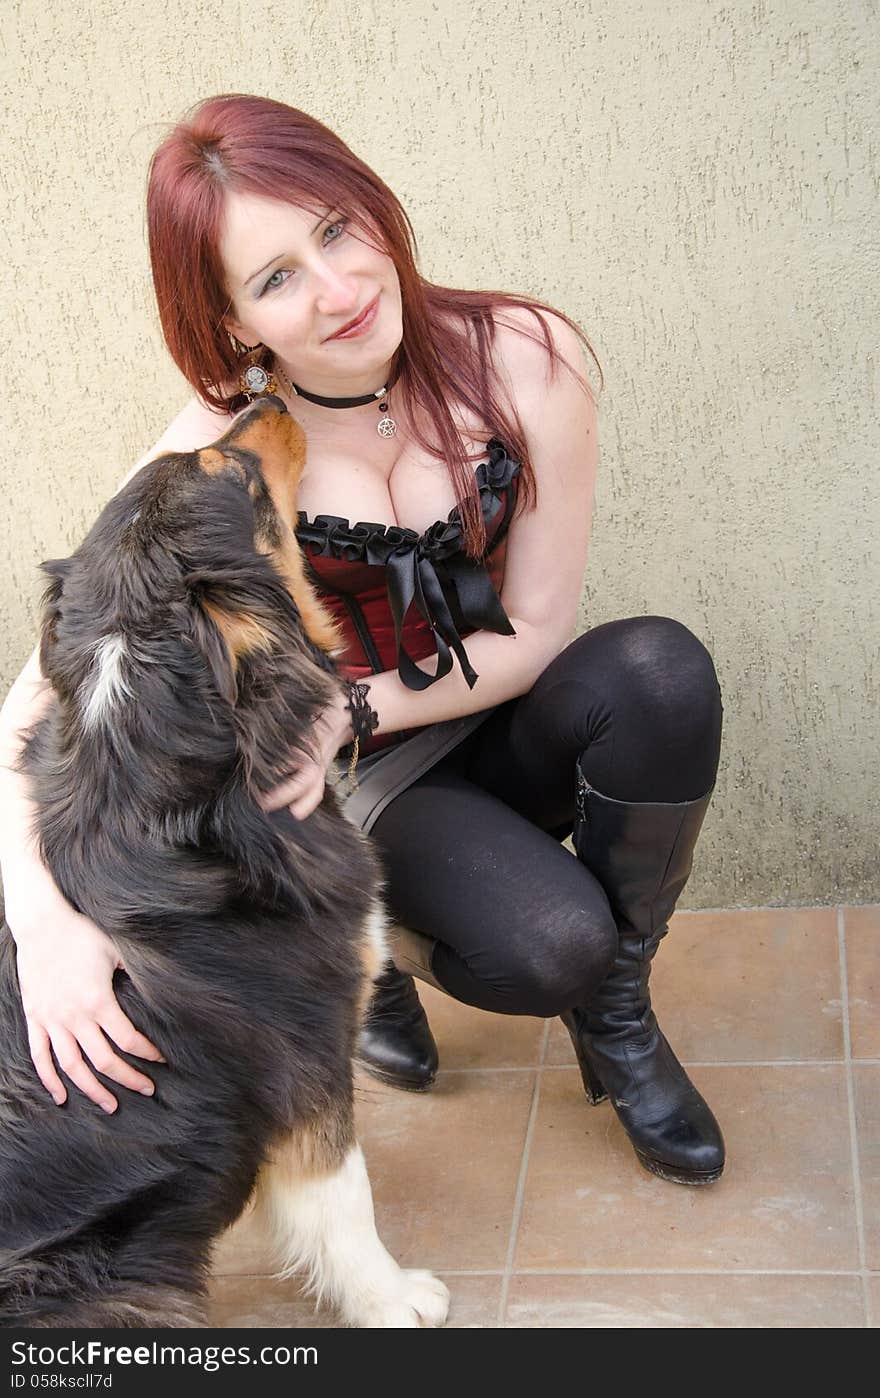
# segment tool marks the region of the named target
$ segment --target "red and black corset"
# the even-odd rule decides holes
[[[515,633],[498,597],[503,577],[507,532],[515,506],[519,463],[510,459],[501,441],[492,438],[487,445],[488,458],[475,469],[487,541],[482,560],[469,559],[463,549],[463,533],[458,506],[422,534],[407,528],[320,515],[311,521],[300,511],[296,532],[317,589],[339,623],[346,645],[338,665],[352,679],[397,668],[406,687],[421,691],[450,672],[455,655],[470,687],[477,681],[462,639],[480,628],[506,635]],[[435,674],[427,674],[414,663],[436,652]],[[373,738],[370,751],[386,745],[404,734]]]

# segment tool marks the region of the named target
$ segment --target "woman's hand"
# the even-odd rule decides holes
[[[317,807],[323,798],[327,771],[341,747],[352,740],[351,714],[347,707],[347,695],[341,690],[338,696],[320,715],[313,726],[313,757],[297,756],[295,773],[282,784],[262,796],[260,804],[265,811],[272,812],[288,805],[294,817],[304,821]]]
[[[40,1080],[59,1106],[67,1100],[67,1091],[52,1058],[83,1093],[109,1114],[117,1109],[118,1101],[95,1075],[92,1068],[130,1089],[150,1096],[155,1089],[151,1080],[117,1055],[115,1047],[146,1060],[165,1061],[157,1048],[133,1026],[118,1004],[111,986],[115,969],[125,969],[118,951],[111,939],[89,919],[77,913],[56,889],[48,906],[24,919],[16,919],[17,968],[32,1060]]]
[[[24,734],[33,729],[50,705],[52,688],[42,675],[36,649],[9,692],[0,713],[0,843],[7,924],[16,942],[18,976],[32,1060],[40,1080],[59,1106],[67,1100],[67,1091],[55,1063],[85,1095],[108,1112],[116,1111],[117,1100],[91,1070],[95,1069],[127,1088],[149,1095],[154,1089],[151,1080],[117,1055],[116,1048],[146,1060],[164,1061],[158,1049],[134,1027],[117,1003],[112,987],[115,969],[125,969],[116,946],[95,923],[77,913],[65,899],[41,857],[35,833],[39,818],[28,778],[18,770]]]

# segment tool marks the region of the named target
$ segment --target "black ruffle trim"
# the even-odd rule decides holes
[[[471,666],[459,633],[461,625],[513,636],[515,632],[494,589],[484,561],[470,559],[463,551],[463,527],[457,505],[444,521],[438,521],[421,535],[412,529],[369,522],[352,523],[341,517],[320,514],[312,521],[299,511],[296,536],[308,554],[386,567],[388,596],[397,640],[398,669],[404,683],[411,689],[422,690],[451,671],[453,652],[457,657],[468,684],[472,689],[478,677]],[[509,489],[521,466],[509,457],[502,443],[494,437],[487,445],[488,457],[474,472],[490,551],[505,535],[515,507],[515,492]],[[405,650],[402,639],[404,619],[413,604],[434,632],[438,656],[436,673],[429,675],[419,668]]]

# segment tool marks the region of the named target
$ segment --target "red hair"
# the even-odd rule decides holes
[[[461,511],[467,553],[478,557],[486,543],[471,461],[460,440],[448,403],[456,400],[478,415],[490,435],[498,436],[521,466],[519,501],[533,506],[536,483],[516,405],[502,402],[490,369],[490,352],[495,333],[494,311],[505,306],[529,309],[541,334],[520,333],[543,343],[553,363],[564,362],[556,350],[544,315],[556,315],[573,329],[596,364],[596,357],[582,330],[565,314],[535,299],[502,292],[459,290],[437,286],[420,277],[416,263],[416,239],[408,217],[392,191],[333,132],[308,114],[268,98],[231,94],[206,99],[177,124],[155,152],[148,173],[147,212],[150,258],[161,326],[169,352],[185,377],[204,401],[227,412],[236,409],[238,395],[227,392],[240,373],[237,350],[222,322],[231,307],[218,245],[226,189],[344,212],[358,228],[358,236],[377,239],[396,266],[402,297],[403,339],[395,357],[396,385],[419,445],[448,464]],[[420,422],[427,422],[434,435],[433,442],[422,433]]]

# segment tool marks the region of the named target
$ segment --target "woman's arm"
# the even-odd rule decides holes
[[[115,1053],[114,1046],[140,1058],[158,1060],[162,1055],[126,1018],[113,995],[112,977],[122,963],[115,945],[93,922],[77,913],[64,898],[42,860],[35,835],[37,813],[28,778],[15,769],[25,733],[37,723],[51,700],[51,686],[40,671],[38,652],[34,651],[13,685],[0,712],[0,852],[7,922],[17,944],[17,966],[32,1059],[41,1081],[59,1105],[66,1100],[66,1089],[55,1064],[89,1097],[109,1112],[118,1102],[92,1072],[92,1066],[119,1084],[148,1094],[153,1090],[151,1081]],[[189,450],[213,442],[228,420],[193,398],[128,476],[165,450]]]
[[[39,856],[33,832],[36,809],[30,797],[28,779],[13,769],[22,747],[21,732],[35,724],[45,713],[51,698],[51,687],[40,671],[38,652],[36,648],[12,686],[0,711],[0,862],[4,869],[39,863]],[[7,914],[15,909],[10,897],[11,890],[4,880],[5,903]]]
[[[152,1093],[152,1081],[117,1055],[110,1043],[140,1058],[158,1060],[161,1056],[153,1044],[137,1030],[118,1005],[112,991],[113,973],[123,963],[114,944],[93,922],[77,913],[62,895],[40,855],[36,834],[37,813],[28,778],[14,768],[22,748],[22,734],[41,718],[51,698],[51,687],[41,673],[35,651],[12,687],[0,713],[0,865],[3,875],[6,919],[17,946],[17,968],[32,1060],[42,1083],[60,1106],[68,1095],[55,1063],[93,1101],[110,1113],[117,1107],[116,1099],[95,1076],[92,1067],[132,1090]]]

